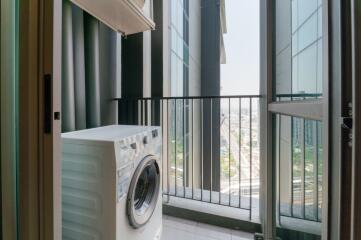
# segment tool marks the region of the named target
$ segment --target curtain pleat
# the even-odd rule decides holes
[[[63,28],[62,91],[62,130],[65,132],[96,127],[104,125],[116,124],[118,120],[117,102],[111,100],[120,95],[121,76],[120,72],[121,64],[121,36],[100,22],[96,19],[68,1],[64,1],[63,8]]]
[[[72,11],[72,7],[70,3],[64,0],[63,9],[63,15],[62,26],[63,30],[62,49],[62,106],[62,131],[71,131],[75,130],[75,113],[74,90],[74,73],[73,50]]]
[[[100,77],[102,84],[100,85],[101,111],[101,125],[107,125],[112,123],[114,118],[116,118],[117,111],[116,102],[114,101],[110,101],[109,96],[115,96],[113,91],[116,87],[116,80],[117,56],[116,58],[117,50],[117,33],[112,30],[103,24],[101,24],[100,27]]]
[[[73,38],[74,60],[74,73],[75,85],[75,109],[76,115],[75,113],[76,118],[75,122],[77,130],[84,129],[86,128],[86,96],[85,73],[85,64],[84,41],[84,22],[83,18],[84,16],[83,11],[79,8],[73,5]]]
[[[86,98],[87,104],[86,108],[87,112],[87,127],[90,128],[97,127],[101,125],[100,109],[100,85],[99,46],[99,22],[88,14],[85,14],[85,35],[86,39],[85,46],[85,59],[86,57],[85,65],[86,87]]]

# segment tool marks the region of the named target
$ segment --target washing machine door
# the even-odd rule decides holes
[[[129,219],[130,225],[134,228],[139,228],[145,225],[150,219],[156,207],[157,206],[160,188],[160,173],[158,164],[155,156],[149,155],[142,160],[135,171],[129,188],[127,199],[127,214]]]

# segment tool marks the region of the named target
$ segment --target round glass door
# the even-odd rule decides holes
[[[157,204],[160,188],[160,174],[159,167],[156,160],[155,156],[146,156],[141,162],[135,171],[131,182],[128,194],[127,201],[127,214],[129,219],[130,225],[134,228],[139,228],[146,224],[152,216]]]

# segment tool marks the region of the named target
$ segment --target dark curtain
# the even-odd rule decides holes
[[[113,124],[118,122],[117,102],[112,100],[114,97],[120,97],[121,71],[121,35],[112,30],[90,15],[68,1],[63,1],[63,12],[62,75],[62,131],[65,132]]]

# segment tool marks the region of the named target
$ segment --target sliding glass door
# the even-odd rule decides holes
[[[271,189],[266,200],[273,204],[266,204],[266,236],[277,236],[283,240],[312,239],[327,239],[327,217],[328,141],[328,77],[327,73],[328,65],[328,30],[327,19],[328,9],[326,0],[273,0],[268,3],[267,9],[268,19],[273,22],[267,24],[267,38],[269,42],[265,47],[268,53],[267,87],[268,135],[268,176],[266,181],[267,187]]]

